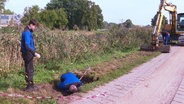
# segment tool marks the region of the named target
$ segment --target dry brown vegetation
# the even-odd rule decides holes
[[[149,33],[150,35],[152,29],[150,28],[145,27],[143,28],[139,27],[135,27],[131,29],[128,29],[123,27],[121,28],[110,29],[109,31],[103,32],[97,32],[75,31],[62,31],[58,30],[52,31],[42,28],[41,28],[36,32],[34,34],[35,41],[36,47],[38,53],[41,53],[42,58],[39,62],[44,62],[48,60],[52,60],[69,61],[72,63],[76,62],[79,60],[87,58],[89,55],[102,53],[110,51],[114,49],[123,50],[130,49],[136,47],[137,47],[144,42],[149,41]],[[19,44],[21,34],[19,33],[21,32],[16,32],[16,29],[12,30],[10,28],[9,33],[3,32],[5,33],[1,33],[0,38],[0,70],[13,70],[21,67],[22,63],[21,55],[20,50],[20,42]],[[39,61],[37,59],[36,62],[38,62]]]

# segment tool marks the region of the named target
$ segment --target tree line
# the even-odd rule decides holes
[[[78,30],[76,29],[90,30],[94,30],[103,28],[105,26],[113,24],[111,23],[103,22],[103,17],[101,8],[93,2],[92,1],[84,0],[51,0],[46,6],[44,9],[40,9],[38,5],[37,5],[30,7],[26,7],[24,10],[24,15],[22,19],[21,18],[21,22],[25,25],[27,24],[29,20],[33,18],[39,21],[43,26],[53,29],[71,29]],[[4,9],[4,14],[12,14],[14,13],[9,10],[5,10],[5,2],[8,0],[1,0],[0,3],[0,10]],[[128,28],[131,28],[133,25],[132,21],[129,19],[127,19],[122,25]],[[157,17],[157,13],[151,20],[151,26],[155,26]],[[164,16],[162,25],[167,24],[168,24],[168,21],[166,17]]]
[[[95,30],[99,28],[103,28],[103,17],[101,8],[93,2],[86,0],[52,0],[46,5],[45,9],[41,9],[37,6],[38,5],[27,8],[25,8],[24,13],[24,15],[21,21],[24,25],[25,24],[32,18],[36,19],[43,25],[52,29],[56,28],[59,29],[67,29],[65,28],[72,29],[78,29]]]

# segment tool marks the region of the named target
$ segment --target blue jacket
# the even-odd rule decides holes
[[[22,32],[21,43],[21,52],[25,53],[29,51],[30,52],[34,55],[32,56],[34,56],[35,49],[33,37],[32,32],[28,29],[27,29]]]
[[[62,74],[60,78],[61,82],[58,83],[58,88],[62,90],[68,90],[69,86],[68,85],[74,84],[78,87],[79,87],[83,84],[82,83],[73,73],[69,72],[68,72],[64,74]]]

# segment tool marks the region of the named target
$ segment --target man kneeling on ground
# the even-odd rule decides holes
[[[73,73],[69,72],[62,74],[60,78],[60,82],[58,84],[58,88],[64,92],[67,93],[73,93],[78,91],[78,89],[82,84],[82,83]]]

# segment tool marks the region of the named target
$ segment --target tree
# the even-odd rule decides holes
[[[66,14],[63,9],[60,9],[56,10],[45,10],[40,13],[40,22],[45,25],[45,26],[54,29],[52,28],[57,28],[61,29],[59,28],[64,28],[65,26],[68,22],[67,17],[66,19]]]
[[[86,25],[89,31],[95,29],[99,28],[98,27],[97,22],[97,14],[96,16],[97,13],[97,9],[93,2],[91,2],[89,1],[87,5],[89,5],[86,7],[90,7],[86,9],[86,13],[83,15],[82,22],[85,27]]]
[[[63,2],[60,0],[50,0],[50,3],[47,4],[46,7],[48,10],[57,9],[59,9],[63,7]]]
[[[127,28],[131,28],[133,25],[132,21],[129,19],[128,19],[123,23],[123,27],[124,26]]]
[[[151,25],[153,26],[157,25],[156,24],[158,13],[152,18],[151,23]],[[168,20],[164,15],[163,17],[162,26],[165,26],[163,25],[168,24]]]
[[[40,15],[41,19],[40,22],[46,26],[52,29],[53,29],[55,24],[56,24],[56,20],[58,20],[58,17],[55,11],[53,10],[51,10],[47,11],[49,10],[46,10],[42,11]]]
[[[47,4],[46,9],[51,10],[55,10],[61,8],[63,8],[67,15],[68,23],[69,30],[70,29],[74,29],[72,28],[77,25],[80,29],[86,27],[90,30],[92,29],[96,29],[102,27],[103,21],[103,17],[101,13],[101,10],[99,6],[95,5],[95,3],[87,0],[51,0],[51,2]]]
[[[83,20],[84,24],[87,24],[88,28],[88,30],[95,29],[95,30],[99,28],[103,28],[104,24],[103,26],[103,18],[102,11],[98,5],[95,5],[95,3],[90,1],[88,1],[88,7],[91,7],[87,9],[87,13],[85,14],[84,14],[83,18],[84,16]]]
[[[99,5],[96,5],[97,12],[96,16],[97,14],[97,20],[98,28],[103,28],[104,26],[103,21],[103,17],[101,7],[100,9]]]
[[[5,4],[3,4],[7,1],[5,0],[0,0],[0,9],[2,13],[2,8],[4,11]]]
[[[64,29],[68,22],[66,13],[65,13],[63,9],[58,9],[57,11],[56,9],[56,13],[58,17],[57,21],[56,19],[56,24],[53,26],[56,28],[60,28]]]
[[[13,14],[13,12],[11,10],[7,9],[5,9],[5,2],[8,0],[0,0],[0,13],[7,14]]]
[[[31,19],[35,19],[39,21],[40,20],[39,16],[40,8],[39,9],[38,5],[37,5],[30,7],[26,7],[24,10],[24,15],[22,19],[21,18],[21,22],[25,25],[28,24],[29,20]]]
[[[30,8],[25,8],[25,10],[23,18],[21,20],[22,23],[26,25],[26,23],[27,25],[30,19],[34,19],[38,20],[42,25],[43,23],[43,26],[53,29],[56,28],[61,29],[59,28],[64,28],[68,22],[66,14],[63,9],[51,10],[42,10],[36,5],[37,6],[28,7]]]
[[[12,10],[7,9],[5,11],[4,9],[4,14],[14,14],[14,12],[10,11]]]

